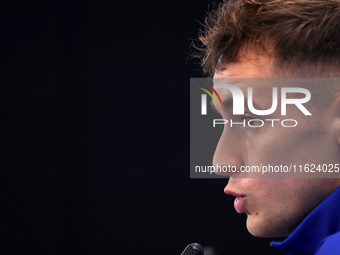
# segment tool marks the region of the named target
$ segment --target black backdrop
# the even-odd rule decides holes
[[[35,1],[14,1],[2,2],[1,46],[4,84],[6,89],[2,122],[2,211],[5,217],[1,221],[3,234],[0,254],[180,254],[188,243],[195,242],[215,247],[221,254],[276,254],[275,250],[269,246],[269,240],[252,237],[245,228],[245,216],[237,214],[232,207],[233,199],[222,192],[227,180],[195,180],[189,178],[189,77],[203,77],[197,61],[188,59],[191,40],[196,37],[207,10],[213,8],[212,1],[155,1],[59,1],[55,0]]]

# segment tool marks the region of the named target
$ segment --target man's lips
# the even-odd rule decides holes
[[[234,201],[234,207],[237,212],[240,213],[246,212],[245,207],[245,197],[236,197],[236,199]]]
[[[246,212],[245,207],[245,202],[246,196],[242,194],[237,193],[227,189],[224,190],[225,194],[234,196],[236,197],[234,201],[234,207],[237,212],[240,213]]]

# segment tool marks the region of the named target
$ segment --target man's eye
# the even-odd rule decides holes
[[[252,127],[262,127],[264,123],[263,122],[262,120],[253,118],[251,117],[245,117],[246,123],[247,121],[247,126]]]

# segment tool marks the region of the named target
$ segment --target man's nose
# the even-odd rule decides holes
[[[231,175],[238,173],[240,168],[244,163],[243,162],[244,153],[242,136],[236,134],[226,127],[224,127],[224,130],[220,138],[217,146],[215,152],[213,159],[213,164],[215,168],[215,173],[221,175]]]

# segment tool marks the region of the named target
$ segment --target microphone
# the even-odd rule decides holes
[[[204,255],[204,250],[202,246],[200,244],[196,243],[192,243],[188,245],[184,250],[181,255]]]

